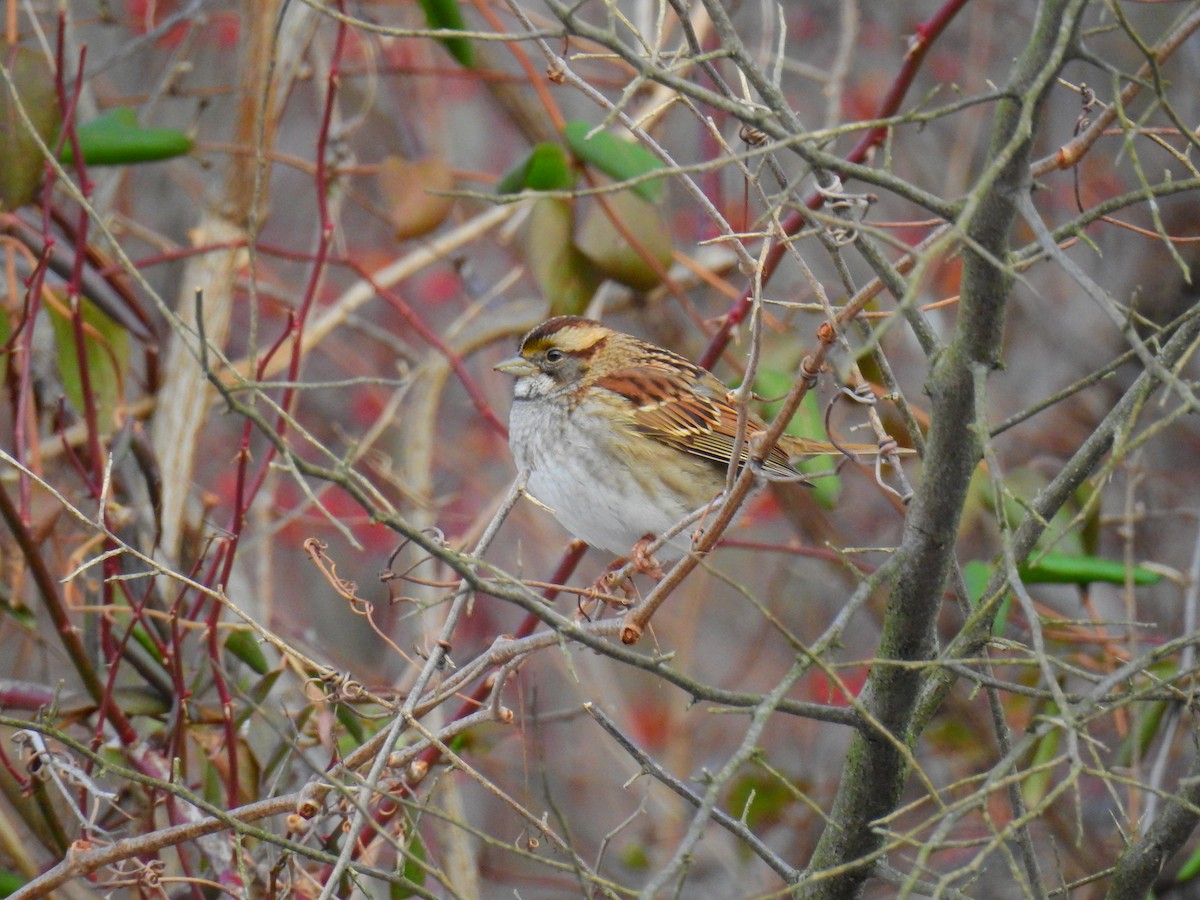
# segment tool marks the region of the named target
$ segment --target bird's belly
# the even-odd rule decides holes
[[[652,473],[618,449],[596,452],[612,434],[590,434],[569,414],[535,422],[521,403],[515,404],[509,426],[517,467],[529,471],[527,489],[532,496],[549,508],[568,531],[591,546],[621,556],[628,555],[634,544],[646,535],[660,535],[711,497],[680,491],[680,484],[694,484],[696,474],[680,471]],[[690,548],[690,529],[686,529],[658,554],[664,559],[679,557]],[[691,465],[692,460],[681,459],[681,469]]]

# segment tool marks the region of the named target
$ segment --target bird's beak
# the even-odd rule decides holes
[[[506,359],[494,366],[494,370],[517,378],[535,374],[538,370],[537,366],[523,356],[515,355]]]

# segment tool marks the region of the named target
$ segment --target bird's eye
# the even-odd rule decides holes
[[[564,359],[565,355],[564,351],[556,348],[553,348],[546,351],[545,358],[548,363],[555,364],[560,362]]]

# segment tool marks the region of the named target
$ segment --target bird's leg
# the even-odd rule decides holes
[[[631,557],[635,570],[650,577],[656,582],[661,580],[664,574],[662,568],[650,552],[649,548],[656,540],[654,535],[646,534],[633,545]]]
[[[631,607],[639,598],[636,589],[629,574],[623,571],[628,562],[627,558],[617,558],[605,568],[604,572],[596,579],[590,592],[592,599],[599,599],[611,606]],[[625,597],[623,601],[613,596],[616,591],[620,591]]]
[[[657,539],[651,534],[647,534],[635,543],[629,558],[619,557],[612,561],[594,583],[589,594],[588,600],[601,599],[602,593],[604,601],[610,605],[628,607],[634,605],[641,599],[628,569],[631,564],[633,572],[644,574],[656,581],[662,580],[664,574],[662,568],[648,549]],[[616,600],[611,595],[619,590],[625,597],[624,602]],[[580,613],[586,616],[581,604]]]

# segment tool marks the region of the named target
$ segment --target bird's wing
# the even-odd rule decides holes
[[[633,426],[646,435],[681,450],[727,466],[733,454],[737,428],[738,410],[728,399],[726,387],[706,370],[696,367],[686,374],[676,368],[651,364],[621,369],[608,373],[597,380],[596,385],[622,397],[632,405],[631,415]],[[786,453],[776,446],[763,464],[765,472],[773,477],[794,478],[798,473],[790,464]],[[744,442],[765,428],[763,421],[750,412],[746,419]],[[743,442],[740,457],[744,461],[748,455],[748,447]]]

